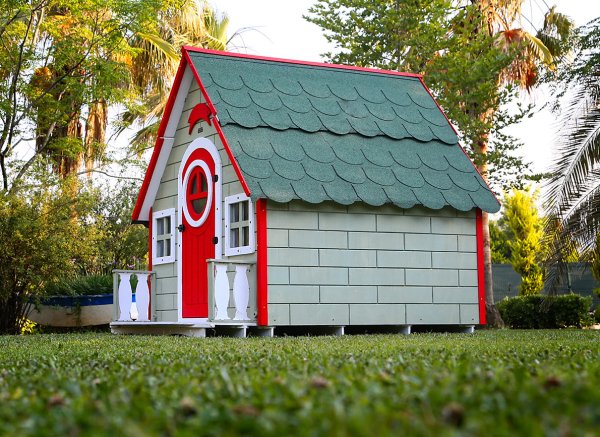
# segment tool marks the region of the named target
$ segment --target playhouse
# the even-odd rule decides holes
[[[133,221],[148,225],[150,254],[150,290],[136,292],[140,317],[133,321],[128,313],[132,294],[122,277],[115,282],[118,302],[112,332],[177,332],[203,336],[206,328],[222,327],[244,336],[249,329],[266,336],[279,326],[322,326],[340,334],[347,325],[389,325],[409,333],[411,325],[453,325],[467,327],[485,323],[481,211],[497,212],[501,206],[458,143],[458,136],[418,75],[353,67],[259,57],[185,47],[152,156],[133,214]]]

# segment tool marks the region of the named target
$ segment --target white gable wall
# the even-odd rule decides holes
[[[193,81],[186,98],[174,137],[173,144],[152,208],[154,212],[170,208],[175,208],[177,212],[178,200],[178,173],[182,158],[186,150],[192,141],[200,137],[208,138],[218,148],[222,164],[222,191],[223,199],[219,199],[222,203],[226,196],[243,193],[243,189],[221,141],[214,126],[210,126],[204,121],[197,122],[191,134],[187,134],[189,130],[188,117],[194,106],[205,101],[197,83]],[[179,260],[176,255],[175,263],[161,264],[152,266],[157,275],[157,284],[155,308],[157,321],[174,322],[178,321],[177,273]],[[249,278],[251,290],[255,290],[255,267],[249,271]],[[238,260],[246,260],[250,262],[255,262],[255,254],[234,257]],[[176,244],[179,244],[179,232],[176,232]],[[255,295],[250,295],[251,303],[256,301]],[[220,235],[221,241],[224,242],[224,235]],[[178,215],[175,223],[179,223]],[[233,284],[233,276],[229,282]],[[224,222],[221,229],[225,229]],[[235,312],[232,307],[230,313]],[[201,127],[203,132],[198,132]]]

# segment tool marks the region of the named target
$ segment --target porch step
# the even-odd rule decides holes
[[[215,327],[210,323],[188,323],[166,322],[124,322],[116,321],[109,324],[112,334],[126,334],[149,335],[180,335],[192,337],[206,337],[206,330]]]

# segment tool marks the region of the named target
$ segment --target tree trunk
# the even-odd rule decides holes
[[[489,227],[489,214],[483,210],[482,217],[484,260],[484,273],[485,295],[487,326],[495,328],[500,328],[504,327],[504,323],[498,310],[495,305],[493,290],[492,261],[491,246]]]
[[[487,327],[500,328],[504,327],[504,323],[500,314],[495,305],[493,290],[492,260],[490,234],[489,229],[489,214],[482,210],[482,226],[484,261],[484,273],[485,295]],[[487,154],[488,138],[487,133],[477,144],[479,149],[478,152],[484,156]],[[487,175],[488,171],[487,161],[484,159],[482,163],[478,164],[477,168],[481,175],[487,183],[488,179]],[[489,112],[482,116],[491,118],[491,113]]]

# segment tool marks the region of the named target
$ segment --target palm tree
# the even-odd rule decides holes
[[[179,4],[161,11],[156,18],[156,31],[136,32],[127,42],[126,49],[113,52],[109,56],[128,67],[131,80],[128,86],[131,93],[139,95],[137,110],[125,112],[124,119],[127,125],[137,121],[148,124],[135,136],[134,144],[143,144],[156,133],[158,124],[157,120],[163,112],[179,60],[179,48],[184,45],[193,45],[222,50],[226,49],[228,17],[220,16],[203,0],[182,0]],[[57,124],[42,118],[37,119],[37,150],[50,158],[55,172],[64,177],[76,173],[84,163],[89,175],[95,163],[104,157],[109,107],[108,100],[100,97],[85,105],[81,95],[72,96],[58,87],[53,87],[51,94],[57,104],[68,105],[68,119]],[[62,74],[50,65],[38,69],[34,77],[37,86],[43,88],[53,83]],[[111,11],[107,10],[101,13],[106,20],[111,18]],[[46,18],[54,12],[46,11]]]
[[[549,280],[554,289],[564,270],[565,254],[571,252],[575,248],[581,255],[583,261],[599,262],[600,249],[598,236],[600,232],[600,173],[598,168],[600,158],[600,19],[596,19],[579,30],[578,52],[574,62],[562,76],[565,86],[572,92],[562,120],[560,145],[547,186],[546,211],[551,220],[546,229],[551,250]]]
[[[158,128],[179,63],[179,51],[181,47],[187,45],[225,51],[227,46],[236,33],[231,38],[227,37],[229,19],[224,13],[220,16],[209,4],[195,0],[186,0],[180,8],[166,10],[159,18],[158,37],[169,47],[165,49],[143,35],[135,39],[131,44],[142,50],[140,54],[131,60],[132,86],[141,89],[142,105],[134,109],[129,109],[120,115],[123,122],[122,128],[118,131],[119,135],[125,128],[135,123],[142,125],[131,141],[132,149],[140,154],[147,146],[152,144]]]
[[[513,60],[506,68],[501,71],[497,81],[499,91],[505,84],[512,84],[528,91],[535,85],[541,69],[554,70],[558,58],[564,55],[573,26],[571,20],[563,14],[557,13],[553,7],[546,13],[543,27],[535,36],[523,29],[521,23],[524,19],[521,8],[525,0],[470,0],[476,6],[483,21],[480,31],[485,32],[495,40],[497,45],[505,51],[517,50]],[[482,217],[483,227],[486,304],[488,324],[500,327],[503,323],[494,303],[492,276],[492,262],[488,212],[483,212]],[[476,144],[477,152],[483,156],[487,155],[490,132],[483,132]],[[475,115],[485,122],[491,122],[494,114],[489,110]],[[488,172],[487,164],[485,160],[477,167],[486,180]]]

